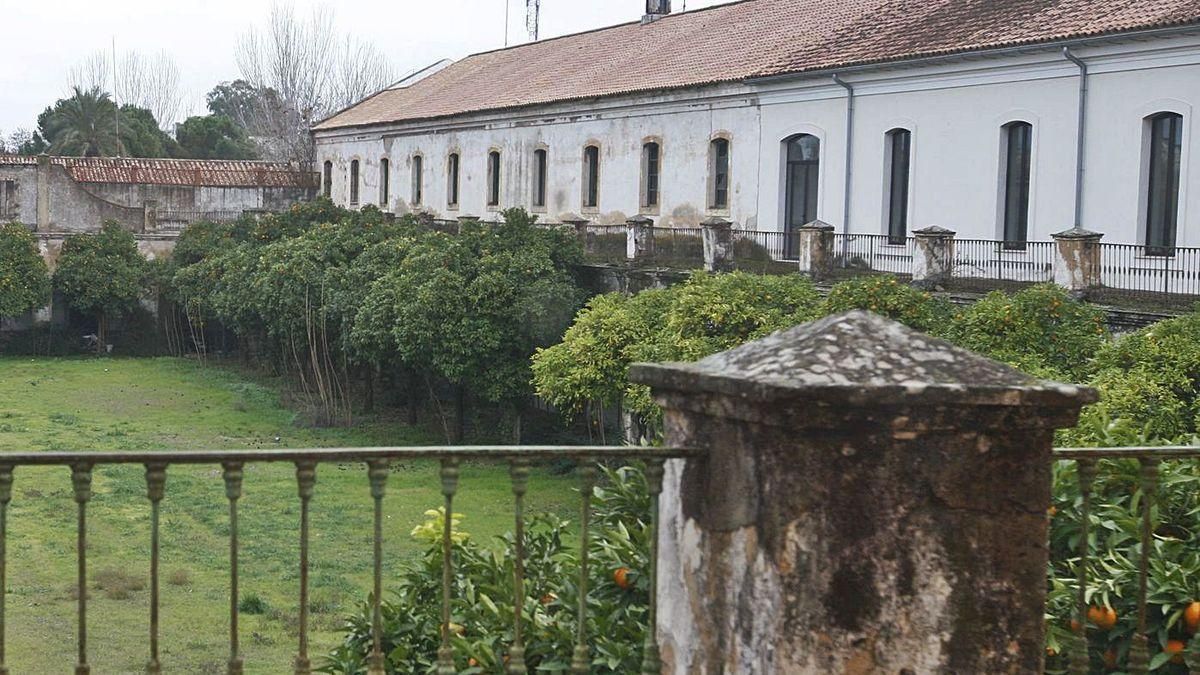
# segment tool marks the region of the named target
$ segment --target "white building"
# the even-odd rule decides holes
[[[1077,224],[1106,234],[1105,241],[1165,246],[1200,246],[1200,187],[1191,187],[1192,161],[1200,156],[1193,109],[1200,105],[1200,7],[1192,0],[1009,0],[753,0],[671,15],[668,2],[649,0],[650,12],[642,21],[475,55],[451,64],[442,63],[317,124],[314,129],[323,190],[341,205],[377,204],[394,212],[427,211],[444,218],[490,215],[506,207],[523,206],[553,222],[579,216],[601,223],[616,223],[640,212],[664,226],[688,226],[715,215],[744,229],[783,232],[818,218],[845,232],[901,235],[933,223],[957,231],[960,238],[1038,240]]]

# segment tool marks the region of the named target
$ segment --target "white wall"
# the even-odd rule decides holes
[[[490,216],[484,204],[487,152],[494,147],[503,150],[502,206],[531,206],[533,150],[544,145],[550,151],[547,221],[581,213],[582,147],[594,139],[602,147],[600,209],[582,214],[598,222],[614,223],[639,212],[642,140],[660,137],[663,149],[662,206],[655,215],[661,224],[691,225],[709,215],[723,215],[744,228],[779,231],[783,218],[784,139],[799,133],[811,133],[823,140],[818,216],[841,230],[846,224],[843,202],[845,193],[846,91],[825,74],[711,88],[670,95],[552,105],[532,112],[475,114],[444,123],[419,123],[317,134],[318,167],[326,158],[334,162],[333,198],[344,205],[348,200],[349,160],[361,159],[361,204],[374,203],[378,196],[378,158],[389,155],[392,165],[391,211],[408,212],[411,180],[410,157],[416,151],[425,157],[425,200],[421,208],[442,217]],[[850,230],[859,233],[884,233],[885,133],[899,126],[913,131],[909,231],[935,224],[957,231],[961,238],[999,238],[1003,124],[1019,120],[1033,124],[1034,138],[1029,237],[1036,240],[1073,226],[1079,73],[1055,45],[1017,53],[860,70],[841,74],[856,90]],[[1179,244],[1200,246],[1200,189],[1188,186],[1200,149],[1193,111],[1200,106],[1200,38],[1196,33],[1074,47],[1091,68],[1082,226],[1105,233],[1107,242],[1141,242],[1144,205],[1144,117],[1156,112],[1172,110],[1185,116]],[[732,137],[733,186],[730,210],[717,213],[707,210],[709,140],[720,131]],[[446,207],[446,156],[453,148],[462,153],[461,206],[454,212]]]

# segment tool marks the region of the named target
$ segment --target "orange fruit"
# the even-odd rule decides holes
[[[468,663],[469,667],[474,667],[478,666],[478,661],[474,658],[469,658]]]
[[[1118,666],[1117,662],[1118,660],[1118,654],[1116,648],[1110,648],[1103,654],[1103,660],[1105,668],[1109,670],[1116,670]]]
[[[540,602],[543,606],[548,605],[555,601],[557,598],[556,594],[552,593],[547,593],[540,598]]]
[[[627,590],[631,588],[633,584],[629,577],[630,571],[627,567],[621,567],[614,571],[613,577],[615,582],[618,587],[624,590]]]
[[[1047,513],[1050,517],[1054,517],[1057,513],[1057,509],[1055,506],[1051,506],[1047,509]]]
[[[1195,633],[1200,626],[1200,602],[1191,602],[1186,608],[1184,612],[1184,621],[1188,632]]]
[[[1088,620],[1102,630],[1110,630],[1116,625],[1117,619],[1117,613],[1111,607],[1093,606],[1088,609],[1087,616]]]
[[[1069,623],[1070,630],[1074,633],[1078,633],[1080,629],[1080,623],[1077,619],[1072,619]]]
[[[1184,653],[1186,649],[1186,645],[1182,640],[1174,639],[1169,640],[1164,648],[1164,652],[1173,655],[1170,662],[1180,664],[1184,663]]]

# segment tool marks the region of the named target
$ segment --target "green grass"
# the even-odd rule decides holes
[[[387,420],[367,419],[348,429],[300,428],[270,382],[253,381],[229,369],[175,359],[50,359],[0,358],[0,451],[160,449],[164,450],[436,444],[434,435]],[[9,515],[7,608],[8,664],[15,672],[70,672],[75,662],[75,512],[68,468],[18,468]],[[219,467],[171,467],[162,509],[162,563],[161,656],[166,672],[223,673],[228,651],[228,550],[227,503]],[[141,466],[97,467],[88,511],[89,611],[89,655],[94,673],[143,673],[148,651],[149,508]],[[248,673],[289,673],[297,642],[298,532],[299,504],[291,465],[248,465],[239,513],[241,595],[245,606],[262,612],[241,615],[241,645]],[[365,469],[359,465],[321,465],[312,507],[310,656],[317,657],[341,640],[340,621],[366,596],[371,572],[371,509]],[[385,501],[385,577],[418,548],[408,534],[441,499],[436,467],[430,462],[411,462],[394,468]],[[467,514],[463,528],[482,540],[511,529],[511,495],[506,466],[473,464],[464,466],[455,510]],[[575,504],[570,481],[535,470],[528,500],[531,509],[565,512]]]

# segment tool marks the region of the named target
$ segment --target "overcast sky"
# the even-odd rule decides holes
[[[204,113],[204,94],[219,82],[239,77],[233,51],[238,38],[251,24],[262,25],[274,0],[0,0],[0,32],[4,37],[4,54],[0,64],[0,132],[6,135],[17,127],[35,128],[37,114],[65,94],[69,68],[99,49],[111,50],[114,37],[118,52],[138,51],[149,55],[163,50],[173,55],[181,70],[185,104],[194,113]],[[444,58],[458,58],[474,52],[501,47],[504,43],[506,0],[374,0],[330,1],[294,0],[298,14],[306,14],[316,5],[333,7],[339,28],[375,44],[391,59],[398,72],[405,73]],[[542,0],[541,37],[546,38],[641,18],[645,0]],[[525,0],[508,0],[510,44],[525,41]],[[730,1],[723,0],[674,0],[674,11],[697,9]]]

